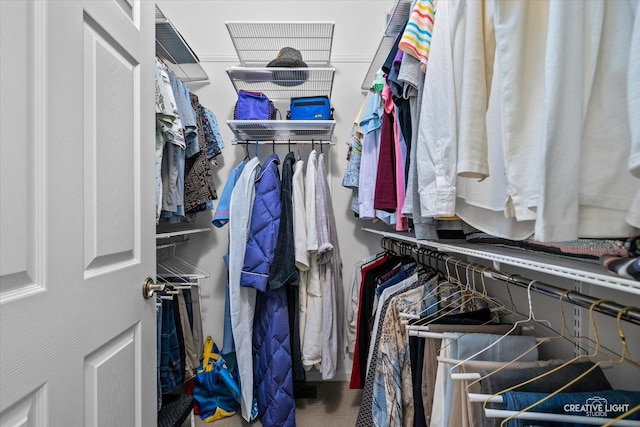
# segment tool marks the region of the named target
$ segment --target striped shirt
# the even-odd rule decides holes
[[[416,58],[423,64],[427,63],[435,17],[435,0],[417,0],[415,5],[411,12],[410,16],[403,34],[399,43],[398,48],[404,52]]]

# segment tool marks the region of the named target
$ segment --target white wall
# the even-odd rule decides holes
[[[243,146],[231,146],[232,134],[224,121],[232,118],[233,108],[237,95],[224,70],[239,63],[224,21],[335,21],[332,62],[336,70],[331,100],[335,111],[336,127],[334,136],[335,146],[323,149],[328,162],[330,188],[332,195],[344,268],[345,293],[347,289],[355,261],[380,248],[380,239],[359,230],[362,225],[352,214],[349,207],[351,192],[340,185],[346,164],[346,141],[351,129],[351,125],[364,99],[361,85],[383,33],[386,10],[393,2],[389,0],[351,1],[298,0],[282,1],[174,1],[160,0],[156,2],[165,15],[172,21],[199,57],[210,79],[208,83],[192,83],[187,86],[198,95],[201,103],[211,109],[217,117],[226,146],[219,160],[220,164],[214,171],[215,181],[220,195],[230,170],[245,156]],[[211,277],[203,281],[201,288],[204,333],[211,336],[221,345],[223,336],[224,293],[226,272],[222,259],[228,245],[228,232],[227,227],[213,231],[206,236],[195,237],[183,251],[186,256],[211,273]],[[336,379],[347,379],[351,368],[351,359],[346,358]],[[206,225],[210,223],[211,214],[207,213],[199,215],[199,222]],[[260,158],[266,157],[272,150],[271,146],[261,146]],[[299,145],[302,158],[306,159],[311,146]],[[276,150],[282,160],[288,148],[280,145]],[[283,112],[288,106],[278,105]]]

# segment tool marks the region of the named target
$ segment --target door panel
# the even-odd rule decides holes
[[[137,390],[139,395],[139,384],[137,360],[139,360],[140,350],[139,331],[134,327],[106,343],[85,358],[85,421],[84,426],[129,426],[140,425],[136,421],[139,417],[139,403],[120,390]]]
[[[115,264],[134,261],[134,220],[135,216],[133,182],[140,179],[138,168],[134,168],[135,148],[140,142],[135,132],[140,124],[131,120],[139,106],[139,100],[136,92],[140,86],[140,77],[138,64],[125,48],[118,44],[94,21],[84,14],[84,92],[83,109],[86,119],[84,125],[84,213],[85,261],[86,275],[100,268],[112,268]]]
[[[146,276],[155,276],[154,149],[154,56],[153,2],[142,1],[0,1],[0,86],[1,92],[0,163],[0,426],[156,426],[156,314],[154,301],[142,299],[141,285]]]
[[[36,237],[41,216],[36,207],[41,207],[42,199],[35,199],[40,193],[42,181],[40,170],[44,147],[35,135],[41,128],[41,121],[33,121],[42,109],[35,100],[36,91],[42,86],[36,86],[36,81],[41,82],[44,77],[35,73],[40,62],[37,54],[41,51],[43,39],[36,29],[43,24],[44,17],[36,11],[32,2],[3,2],[0,6],[0,27],[3,35],[0,40],[1,64],[0,90],[1,95],[0,146],[0,192],[2,199],[0,206],[0,275],[0,301],[25,296],[42,288],[41,278],[37,277],[36,271],[42,268],[42,259],[37,257]],[[10,38],[4,36],[5,31],[15,35]],[[10,74],[20,78],[9,78]]]

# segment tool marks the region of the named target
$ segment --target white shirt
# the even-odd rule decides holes
[[[544,61],[540,59],[545,57],[548,19],[548,0],[541,0],[534,2],[506,1],[496,1],[495,9],[496,60],[499,64],[500,80],[501,85],[493,90],[499,90],[502,103],[503,139],[509,199],[507,203],[507,214],[519,220],[534,220],[541,172],[539,160],[540,156],[540,139],[543,111]]]
[[[638,82],[629,80],[629,60],[634,23],[634,17],[629,3],[600,1],[580,2],[551,1],[550,19],[547,48],[543,133],[543,175],[538,208],[535,239],[543,241],[571,240],[581,237],[624,237],[637,232],[626,221],[634,198],[640,189],[640,182],[622,166],[629,164],[632,142],[630,127],[627,94]]]
[[[462,64],[464,25],[461,25],[465,1],[453,0],[438,3],[425,79],[419,122],[419,129],[415,157],[418,182],[418,192],[420,196],[420,214],[425,217],[454,216],[456,188],[458,103],[460,99],[460,83],[462,76],[462,67],[455,64]]]

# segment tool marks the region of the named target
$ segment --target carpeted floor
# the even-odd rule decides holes
[[[296,425],[300,427],[311,427],[315,426],[330,427],[351,427],[355,425],[361,399],[361,390],[350,390],[347,382],[331,382],[308,383],[316,387],[317,393],[316,399],[296,399]],[[241,416],[237,414],[232,417],[210,423],[206,423],[196,416],[195,427],[229,427],[252,426],[262,426],[260,422],[248,424]]]

